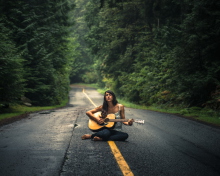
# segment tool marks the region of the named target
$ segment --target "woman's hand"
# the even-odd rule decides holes
[[[133,119],[129,119],[128,124],[130,126],[134,125],[133,124]]]
[[[99,118],[95,121],[99,124],[103,124],[104,123],[104,119],[103,118]]]
[[[132,126],[133,124],[133,119],[130,119],[126,122],[122,122],[126,125]]]

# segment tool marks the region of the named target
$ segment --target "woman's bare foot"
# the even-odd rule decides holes
[[[95,141],[102,141],[102,138],[96,136],[92,139]]]
[[[81,138],[82,140],[87,139],[91,139],[91,135],[89,134],[84,134]]]

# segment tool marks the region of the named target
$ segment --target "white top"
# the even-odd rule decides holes
[[[117,130],[121,131],[122,129],[122,122],[116,122],[115,125],[114,129]],[[121,119],[120,110],[120,105],[118,105],[119,107],[119,111],[115,113],[115,118],[117,119]]]

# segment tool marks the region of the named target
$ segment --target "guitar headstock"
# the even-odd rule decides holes
[[[134,121],[135,123],[144,124],[144,120],[136,119]]]

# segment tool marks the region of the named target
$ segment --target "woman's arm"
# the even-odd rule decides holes
[[[102,106],[100,106],[96,108],[88,111],[87,110],[86,114],[90,119],[98,123],[99,124],[100,124],[104,123],[104,119],[93,116],[95,115],[93,114],[102,110]]]
[[[119,105],[120,107],[120,111],[121,119],[125,119],[125,110],[123,105]],[[130,118],[128,122],[123,122],[123,124],[131,126],[133,124],[133,120],[131,119]]]

